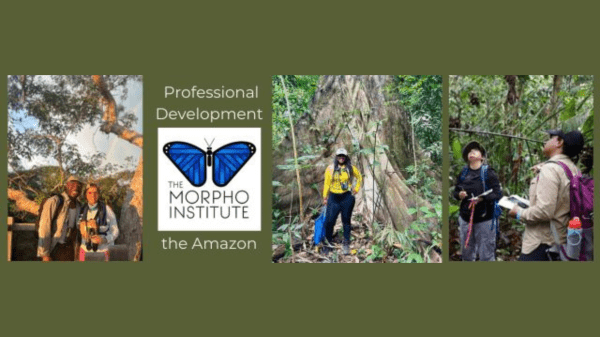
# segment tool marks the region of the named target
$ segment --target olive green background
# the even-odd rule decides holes
[[[493,6],[480,1],[429,2],[418,5],[385,5],[381,2],[347,1],[329,4],[313,1],[287,3],[280,1],[212,4],[171,0],[154,4],[107,1],[87,4],[71,1],[21,5],[3,4],[3,59],[0,64],[1,74],[70,74],[95,73],[144,75],[144,196],[144,261],[140,263],[112,263],[102,264],[13,262],[0,261],[0,275],[2,331],[31,335],[55,332],[92,335],[131,332],[156,335],[204,334],[301,335],[328,332],[334,335],[412,334],[421,335],[509,335],[519,331],[558,336],[580,330],[588,332],[597,327],[600,263],[484,263],[321,265],[271,264],[270,235],[271,170],[270,145],[270,76],[276,74],[599,74],[597,28],[598,6],[572,0],[567,8],[556,7],[564,1],[527,2],[506,0]],[[157,232],[157,127],[244,126],[262,128],[263,203],[261,232]],[[155,109],[160,106],[174,109],[186,107],[264,109],[265,120],[254,122],[155,121]],[[194,85],[207,88],[260,86],[259,100],[183,100],[162,98],[165,84],[184,88]],[[159,239],[170,236],[176,239],[256,239],[259,246],[257,251],[161,251]],[[1,125],[6,125],[6,81],[0,82]],[[0,127],[0,148],[6,149],[6,128]],[[6,252],[6,240],[0,240],[0,255]],[[6,165],[0,165],[0,176],[6,176]],[[0,179],[0,190],[6,190],[6,179]],[[6,208],[0,208],[0,216],[6,219]],[[447,109],[444,105],[444,122],[447,127]],[[447,220],[443,232],[448,237]]]

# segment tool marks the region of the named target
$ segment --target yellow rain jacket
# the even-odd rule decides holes
[[[332,164],[325,170],[325,180],[324,185],[323,198],[327,198],[329,192],[337,194],[341,194],[352,190],[352,182],[349,182],[349,171],[344,164],[339,166],[340,170],[335,172]],[[353,172],[353,176],[356,181],[354,188],[355,192],[358,192],[360,189],[362,181],[362,176],[356,167],[357,166],[352,166]],[[347,183],[348,187],[346,190],[342,189],[342,184]]]

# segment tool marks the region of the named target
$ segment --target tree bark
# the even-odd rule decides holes
[[[116,242],[126,244],[129,249],[129,258],[135,260],[139,260],[142,253],[143,211],[143,158],[140,157],[136,171],[128,189],[126,197],[122,207],[120,223],[121,233]],[[136,132],[118,124],[118,119],[116,113],[116,101],[110,92],[102,75],[92,75],[92,79],[97,86],[102,96],[102,102],[104,106],[104,111],[103,119],[105,123],[102,128],[102,132],[115,134],[121,138],[143,149],[143,136]]]
[[[411,139],[410,115],[399,106],[395,96],[384,89],[393,81],[392,76],[337,76],[329,75],[321,78],[311,106],[312,112],[303,116],[296,124],[296,136],[299,144],[321,148],[317,157],[310,162],[310,167],[302,171],[303,196],[306,207],[318,207],[321,203],[325,168],[332,163],[335,156],[335,150],[340,147],[348,149],[352,162],[364,176],[361,191],[356,196],[355,214],[361,214],[365,224],[370,225],[372,219],[382,224],[391,222],[398,231],[409,227],[415,216],[408,214],[408,209],[417,205],[427,205],[426,201],[420,199],[405,183],[401,170],[413,163],[413,150]],[[277,165],[285,164],[293,151],[290,137],[283,140],[279,148],[274,152],[273,165],[274,180],[281,182],[284,186],[274,189],[280,196],[280,201],[273,206],[281,209],[294,204],[294,213],[299,214],[297,197],[290,193],[290,188],[286,186],[295,179],[293,171],[277,169]],[[376,136],[378,143],[389,145],[389,151],[378,150],[375,156],[377,163],[367,156],[359,153],[361,149],[374,148]],[[377,123],[382,120],[386,121],[377,129]],[[302,153],[298,156],[312,155],[316,153]],[[421,159],[420,153],[416,153],[417,158]]]
[[[92,79],[101,94],[101,101],[104,106],[105,111],[102,119],[107,123],[103,126],[107,129],[105,130],[110,130],[113,124],[117,121],[116,110],[116,102],[109,89],[102,75],[92,75]],[[104,131],[107,133],[110,131]]]
[[[39,215],[39,206],[36,202],[31,200],[27,198],[25,192],[8,188],[8,199],[15,201],[18,209],[22,210],[37,216]]]
[[[545,112],[546,116],[552,115],[556,110],[559,104],[559,99],[558,95],[560,91],[562,84],[562,77],[564,76],[558,75],[554,75],[553,84],[553,89],[552,94],[550,99],[550,103],[547,107]],[[551,128],[556,128],[556,120],[552,119],[550,121]]]
[[[125,140],[143,149],[143,136],[135,131],[128,129],[121,125],[115,123],[110,125],[110,129],[107,129],[106,133],[112,133]]]
[[[112,133],[125,140],[143,149],[143,137],[142,135],[117,123],[118,120],[116,112],[116,102],[110,91],[109,91],[105,81],[102,75],[92,75],[93,82],[95,83],[101,95],[101,101],[104,106],[104,114],[102,118],[105,123],[102,127],[102,131],[106,133]]]
[[[138,165],[128,189],[127,194],[122,207],[121,213],[120,226],[121,232],[116,243],[126,244],[129,250],[129,258],[134,260],[141,255],[143,227],[143,157],[140,157]]]
[[[516,89],[517,81],[517,76],[515,75],[505,75],[505,81],[507,82],[508,88],[506,100],[507,104],[512,105],[513,105],[519,100],[519,96]]]

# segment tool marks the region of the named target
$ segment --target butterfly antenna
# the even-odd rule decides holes
[[[205,142],[206,142],[208,147],[211,147],[213,142],[214,142],[215,139],[213,137],[213,139],[210,143],[210,145],[206,139],[205,138]]]

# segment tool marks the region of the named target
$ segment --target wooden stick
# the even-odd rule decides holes
[[[290,125],[291,129],[293,148],[294,154],[294,162],[296,169],[296,174],[299,191],[300,220],[301,223],[304,219],[303,207],[302,192],[302,187],[301,182],[298,165],[296,145],[294,126],[291,109],[289,102],[287,90],[284,81],[283,77],[279,74],[280,81],[281,81],[285,97]]]
[[[14,218],[12,217],[8,217],[7,224],[8,224],[7,237],[7,249],[8,247],[7,257],[8,261],[11,261],[12,257],[12,227],[14,220]]]

